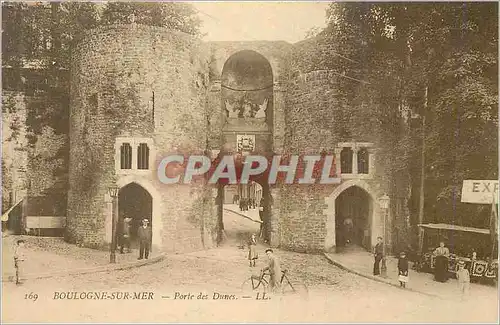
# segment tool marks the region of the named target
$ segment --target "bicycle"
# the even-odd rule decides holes
[[[307,286],[303,283],[298,281],[291,281],[288,275],[289,273],[287,269],[281,271],[282,274],[280,280],[280,287],[278,292],[284,294],[299,294],[306,297],[308,294],[308,290]],[[253,275],[242,283],[242,290],[248,292],[257,290],[261,293],[265,293],[269,291],[268,290],[270,279],[270,273],[262,270],[261,271],[259,276]]]

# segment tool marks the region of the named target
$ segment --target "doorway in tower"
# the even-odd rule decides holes
[[[336,247],[340,249],[348,247],[362,247],[371,251],[371,216],[372,204],[370,195],[366,191],[361,188],[356,186],[352,186],[342,192],[337,198],[335,202]]]
[[[147,190],[135,183],[130,183],[120,189],[118,197],[118,220],[117,235],[119,240],[117,242],[119,246],[121,242],[120,239],[122,238],[124,221],[125,218],[131,218],[130,225],[130,236],[131,248],[138,248],[139,246],[137,235],[138,228],[142,225],[142,219],[149,219],[149,224],[152,228],[152,197]]]
[[[263,204],[263,187],[254,181],[248,184],[224,185],[219,185],[219,197],[222,203],[220,207],[222,211],[219,211],[219,234],[218,239],[219,245],[245,246],[252,233],[258,237],[264,238],[265,234],[261,230],[263,222],[265,210]]]

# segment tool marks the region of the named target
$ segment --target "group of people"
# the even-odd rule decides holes
[[[275,290],[280,287],[281,277],[281,269],[280,262],[278,258],[274,253],[274,251],[270,248],[265,250],[266,255],[268,258],[268,265],[262,269],[262,272],[269,272],[270,278],[269,284],[272,290]],[[250,267],[256,267],[256,260],[259,258],[257,250],[257,244],[256,235],[252,234],[249,240],[248,245],[249,249],[248,258]]]
[[[137,230],[137,236],[139,243],[139,260],[144,259],[148,259],[151,248],[152,230],[149,224],[149,219],[145,218],[141,221],[141,225]],[[17,286],[23,284],[24,266],[26,260],[25,245],[25,241],[22,239],[15,241],[14,254],[15,282]],[[120,228],[119,229],[118,240],[120,252],[122,255],[126,247],[127,252],[131,252],[131,227],[132,218],[127,217],[122,219]]]
[[[137,230],[137,236],[139,243],[139,260],[144,259],[148,259],[151,248],[152,232],[151,226],[149,224],[149,219],[143,218],[141,222],[141,226]],[[119,239],[120,253],[123,254],[125,247],[130,254],[131,251],[131,226],[132,218],[128,217],[122,218],[121,231],[119,234]]]
[[[240,198],[238,194],[233,197],[233,205],[236,201],[239,205],[240,211],[248,211],[249,208],[253,209],[258,208],[259,212],[260,224],[259,239],[262,239],[264,235],[263,231],[264,229],[264,217],[265,213],[264,210],[265,205],[264,202],[264,198],[261,198],[258,207],[254,198]]]
[[[448,278],[448,259],[450,254],[449,250],[445,245],[443,241],[441,241],[439,246],[434,250],[433,254],[435,257],[435,281],[442,282],[446,282]],[[458,263],[458,269],[456,275],[458,282],[460,293],[462,294],[462,298],[468,294],[470,281],[470,276],[469,272],[465,267],[465,261],[461,259]],[[405,252],[401,252],[398,261],[398,278],[401,287],[405,288],[409,278],[409,263]],[[375,257],[373,272],[374,275],[380,275],[380,263],[384,257],[383,241],[382,237],[378,237],[374,250],[374,259]]]
[[[257,207],[256,204],[256,200],[253,198],[240,198],[239,201],[239,205],[240,211],[247,211],[250,209],[254,209]]]

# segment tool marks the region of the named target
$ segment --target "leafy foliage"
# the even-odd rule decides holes
[[[419,157],[422,143],[422,116],[426,117],[425,138],[425,222],[458,223],[482,227],[487,226],[488,214],[484,207],[459,203],[461,184],[464,179],[497,179],[498,108],[498,5],[494,3],[332,3],[327,12],[328,26],[312,40],[308,39],[300,45],[309,51],[317,47],[315,55],[308,55],[309,62],[300,61],[300,54],[295,58],[297,70],[332,69],[358,80],[369,81],[369,85],[363,86],[359,83],[346,91],[351,94],[353,100],[349,102],[352,128],[350,132],[357,138],[367,134],[355,130],[371,130],[370,136],[380,144],[383,157],[393,176],[393,193],[397,194],[404,190],[398,183],[398,178],[405,177],[402,171],[408,170],[411,189],[406,195],[415,223],[418,212],[414,203],[418,202],[421,161]]]
[[[165,27],[187,33],[195,36],[199,35],[200,21],[191,5],[184,3],[167,2],[153,3],[112,2],[108,3],[78,2],[52,2],[48,3],[4,2],[2,6],[2,20],[3,88],[22,92],[27,95],[25,102],[27,109],[27,136],[29,143],[32,169],[38,171],[31,183],[31,189],[36,195],[52,191],[66,192],[67,183],[67,170],[69,154],[68,130],[69,124],[69,74],[71,58],[71,47],[81,36],[85,30],[112,24],[134,23]],[[88,176],[94,171],[85,166]]]
[[[105,25],[134,23],[171,28],[195,36],[200,36],[201,21],[192,6],[186,3],[168,2],[145,3],[137,2],[113,2],[105,3],[83,2],[52,2],[47,4],[22,2],[16,3],[3,2],[2,7],[3,34],[2,49],[4,65],[20,66],[22,63],[35,61],[43,67],[61,67],[69,70],[70,54],[70,48],[73,41],[78,39],[85,30]]]

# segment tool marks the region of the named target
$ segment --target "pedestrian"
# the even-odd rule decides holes
[[[376,275],[380,275],[380,261],[382,260],[383,256],[383,244],[382,237],[378,236],[380,237],[377,237],[377,243],[374,248],[374,261],[373,274]]]
[[[248,244],[249,249],[248,260],[249,258],[250,267],[255,267],[256,263],[256,261],[258,258],[256,238],[256,234],[252,234]]]
[[[145,217],[142,221],[142,225],[138,230],[138,237],[140,246],[139,253],[139,260],[144,259],[142,258],[148,259],[149,255],[150,248],[152,236],[152,231],[148,224],[149,224],[149,220]]]
[[[272,249],[268,248],[265,252],[268,257],[269,261],[269,262],[268,266],[261,270],[264,272],[269,271],[270,276],[270,280],[269,284],[271,288],[272,291],[274,292],[280,288],[281,275],[281,271],[280,262],[278,258],[274,253]]]
[[[461,260],[460,260],[458,264],[459,268],[456,274],[456,275],[458,282],[459,290],[461,295],[461,299],[464,300],[469,294],[470,279],[470,275],[469,271],[465,267],[465,261]]]
[[[444,241],[440,241],[440,246],[435,249],[433,253],[435,257],[435,280],[439,282],[446,282],[448,278],[448,259],[450,254],[449,249],[445,246]]]
[[[25,248],[25,244],[24,240],[21,239],[17,240],[16,245],[14,252],[14,262],[16,278],[16,285],[20,285],[23,283],[24,269],[24,263],[26,260]]]
[[[130,253],[131,251],[131,245],[130,234],[131,224],[132,218],[127,217],[123,219],[122,232],[120,251],[121,254],[125,253],[124,252],[124,248],[126,247],[127,248],[127,252]]]
[[[398,277],[400,284],[400,286],[404,288],[406,287],[406,283],[408,283],[409,277],[409,269],[408,260],[405,252],[401,252],[398,261]]]
[[[259,208],[259,217],[261,222],[260,223],[260,227],[259,238],[262,239],[263,237],[264,213],[264,200],[265,199],[261,198]]]
[[[345,239],[345,243],[348,244],[351,242],[353,229],[353,222],[351,218],[349,217],[345,219],[344,220],[344,225]]]

